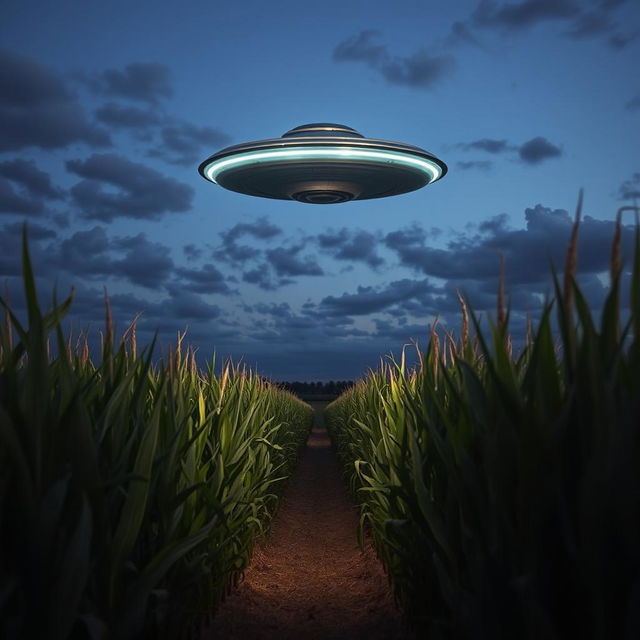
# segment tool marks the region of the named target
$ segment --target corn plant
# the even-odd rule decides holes
[[[0,637],[11,639],[43,638],[58,640],[69,638],[125,639],[192,637],[199,618],[212,612],[247,564],[255,537],[267,529],[280,492],[310,428],[313,410],[295,397],[264,382],[257,374],[227,363],[216,376],[214,360],[204,372],[197,367],[194,352],[179,343],[164,361],[153,361],[153,345],[138,355],[134,323],[116,344],[108,304],[100,363],[91,362],[86,334],[74,341],[64,334],[60,323],[72,305],[72,296],[43,314],[38,303],[25,233],[23,259],[27,323],[23,325],[3,298],[5,321],[0,332]]]
[[[579,204],[562,285],[554,275],[556,299],[545,304],[536,327],[530,326],[525,348],[514,358],[508,329],[509,315],[499,296],[497,320],[486,333],[463,297],[463,338],[446,337],[444,344],[435,330],[417,368],[407,369],[403,359],[386,363],[326,408],[329,428],[361,507],[361,527],[370,526],[381,558],[387,568],[397,598],[420,633],[428,638],[585,638],[640,638],[640,553],[637,539],[640,532],[640,232],[637,223],[631,282],[629,319],[621,326],[620,218],[618,214],[611,263],[611,285],[598,325],[575,279]],[[552,326],[555,307],[557,331]]]

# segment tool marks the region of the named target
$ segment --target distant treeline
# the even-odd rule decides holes
[[[326,395],[337,396],[341,394],[347,389],[354,385],[354,381],[350,380],[343,380],[337,381],[331,380],[327,382],[318,381],[316,382],[302,382],[298,381],[288,382],[275,382],[277,386],[293,393],[299,396],[316,395]]]

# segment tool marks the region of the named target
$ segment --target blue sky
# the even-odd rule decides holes
[[[549,258],[560,267],[580,186],[586,189],[579,259],[581,280],[596,312],[605,294],[610,240],[616,209],[640,194],[640,80],[640,5],[630,0],[522,0],[514,2],[199,2],[43,2],[6,0],[0,22],[0,271],[16,308],[21,306],[19,278],[20,231],[26,219],[43,300],[48,300],[55,282],[60,291],[76,287],[71,319],[74,328],[101,327],[103,286],[108,290],[120,329],[141,311],[138,336],[147,341],[157,329],[167,345],[184,327],[202,358],[233,356],[276,379],[341,379],[359,377],[383,355],[416,338],[425,344],[429,326],[438,315],[442,326],[454,329],[459,321],[456,290],[464,291],[480,313],[494,310],[499,250],[504,252],[514,334],[521,332],[528,314],[535,316],[549,287]],[[248,197],[221,189],[197,175],[198,163],[225,145],[281,135],[296,125],[319,121],[345,123],[367,136],[416,144],[446,161],[450,174],[425,189],[393,198],[323,206]],[[631,218],[623,236],[627,258],[632,237]]]

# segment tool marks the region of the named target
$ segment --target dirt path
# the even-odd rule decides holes
[[[272,533],[265,545],[257,549],[240,587],[223,604],[212,626],[203,636],[203,640],[239,639],[318,640],[340,639],[397,640],[409,638],[402,630],[402,621],[390,594],[385,574],[372,549],[361,552],[356,542],[357,512],[340,476],[337,461],[321,419],[324,403],[313,403],[316,411],[316,422],[293,478],[286,489],[280,509],[274,521]]]

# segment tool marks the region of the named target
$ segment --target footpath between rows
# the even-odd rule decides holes
[[[322,419],[324,403],[312,403],[316,412],[316,421],[293,477],[288,485],[268,539],[257,548],[240,586],[225,600],[211,625],[202,636],[202,640],[358,640],[406,640],[411,637],[403,626],[401,615],[394,604],[385,573],[370,544],[362,553],[356,539],[358,513],[341,478],[336,457]]]

